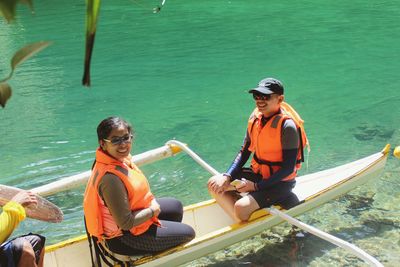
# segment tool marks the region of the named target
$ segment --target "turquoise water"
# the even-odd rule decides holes
[[[385,144],[400,145],[400,96],[399,92],[400,46],[400,1],[263,1],[259,0],[247,1],[168,1],[160,13],[154,15],[151,10],[158,2],[132,0],[115,3],[103,2],[92,64],[92,88],[81,87],[84,47],[84,1],[68,1],[35,1],[35,14],[31,15],[25,6],[18,7],[18,20],[9,26],[0,20],[0,77],[8,75],[9,61],[15,51],[27,43],[42,40],[51,40],[54,44],[20,66],[12,80],[13,94],[5,109],[0,110],[0,183],[28,189],[88,170],[92,164],[96,143],[96,126],[105,116],[120,115],[133,123],[136,132],[133,154],[161,146],[167,141],[174,138],[189,144],[195,151],[218,170],[225,170],[239,149],[245,130],[246,120],[253,107],[253,101],[246,91],[267,75],[283,80],[286,90],[286,100],[297,109],[305,120],[312,151],[309,157],[309,166],[302,169],[302,173],[313,172],[354,160],[380,150]],[[391,156],[382,176],[345,196],[301,217],[302,220],[356,244],[375,256],[386,266],[395,266],[400,260],[400,211],[398,207],[400,162]],[[288,237],[289,225],[285,225],[189,265],[239,266],[280,266],[357,265],[362,264],[347,253],[311,236],[292,240]],[[205,184],[210,175],[182,155],[143,168],[149,179],[154,192],[158,196],[175,195],[186,204],[208,199]],[[81,204],[83,187],[48,197],[64,210],[65,222],[56,225],[30,220],[25,221],[15,234],[23,233],[32,229],[47,236],[49,244],[83,233]],[[293,245],[302,248],[293,251]]]

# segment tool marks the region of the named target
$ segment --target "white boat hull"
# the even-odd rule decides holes
[[[183,221],[193,227],[196,232],[196,238],[190,242],[186,244],[156,255],[142,258],[134,263],[143,266],[176,266],[222,249],[247,238],[255,235],[284,221],[279,217],[268,214],[266,210],[257,211],[252,217],[250,222],[237,224],[216,204],[214,200],[210,200],[186,207]],[[380,152],[359,160],[334,168],[296,178],[297,182],[294,192],[302,203],[285,212],[291,216],[297,216],[343,194],[373,178],[378,176],[385,166],[387,155]],[[82,267],[91,266],[89,247],[86,238],[84,236],[67,241],[46,248],[45,267],[51,267],[78,266]]]

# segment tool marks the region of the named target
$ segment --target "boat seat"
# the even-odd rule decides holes
[[[150,255],[125,255],[114,252],[109,249],[105,241],[99,241],[98,244],[102,254],[109,259],[115,263],[113,264],[118,264],[124,266],[133,266],[133,262],[134,262],[139,259]]]
[[[92,265],[98,267],[102,267],[102,262],[111,267],[114,266],[122,266],[127,267],[134,266],[134,262],[144,257],[149,256],[149,254],[137,255],[126,255],[117,253],[110,250],[108,246],[104,240],[99,241],[97,237],[90,235],[87,229],[86,220],[84,216],[84,223],[89,245],[91,255]],[[93,245],[93,250],[92,248]]]

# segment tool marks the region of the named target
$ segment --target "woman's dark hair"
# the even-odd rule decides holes
[[[110,134],[112,130],[121,126],[123,126],[127,128],[129,133],[132,134],[132,127],[130,124],[120,117],[118,117],[112,116],[114,117],[109,117],[100,122],[100,123],[97,128],[97,132],[98,140],[107,139]]]

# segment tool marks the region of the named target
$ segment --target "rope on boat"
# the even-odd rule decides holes
[[[332,235],[322,231],[310,225],[308,225],[294,218],[275,208],[272,206],[266,209],[272,214],[280,217],[291,224],[296,226],[331,243],[332,243],[352,253],[370,265],[373,266],[383,267],[383,265],[376,259],[358,247],[346,241],[336,237]],[[213,175],[217,175],[220,173],[212,167],[206,162],[202,159],[193,151],[186,145],[176,140],[171,140],[166,143],[166,145],[174,145],[180,148],[190,156],[194,160],[205,169]]]

